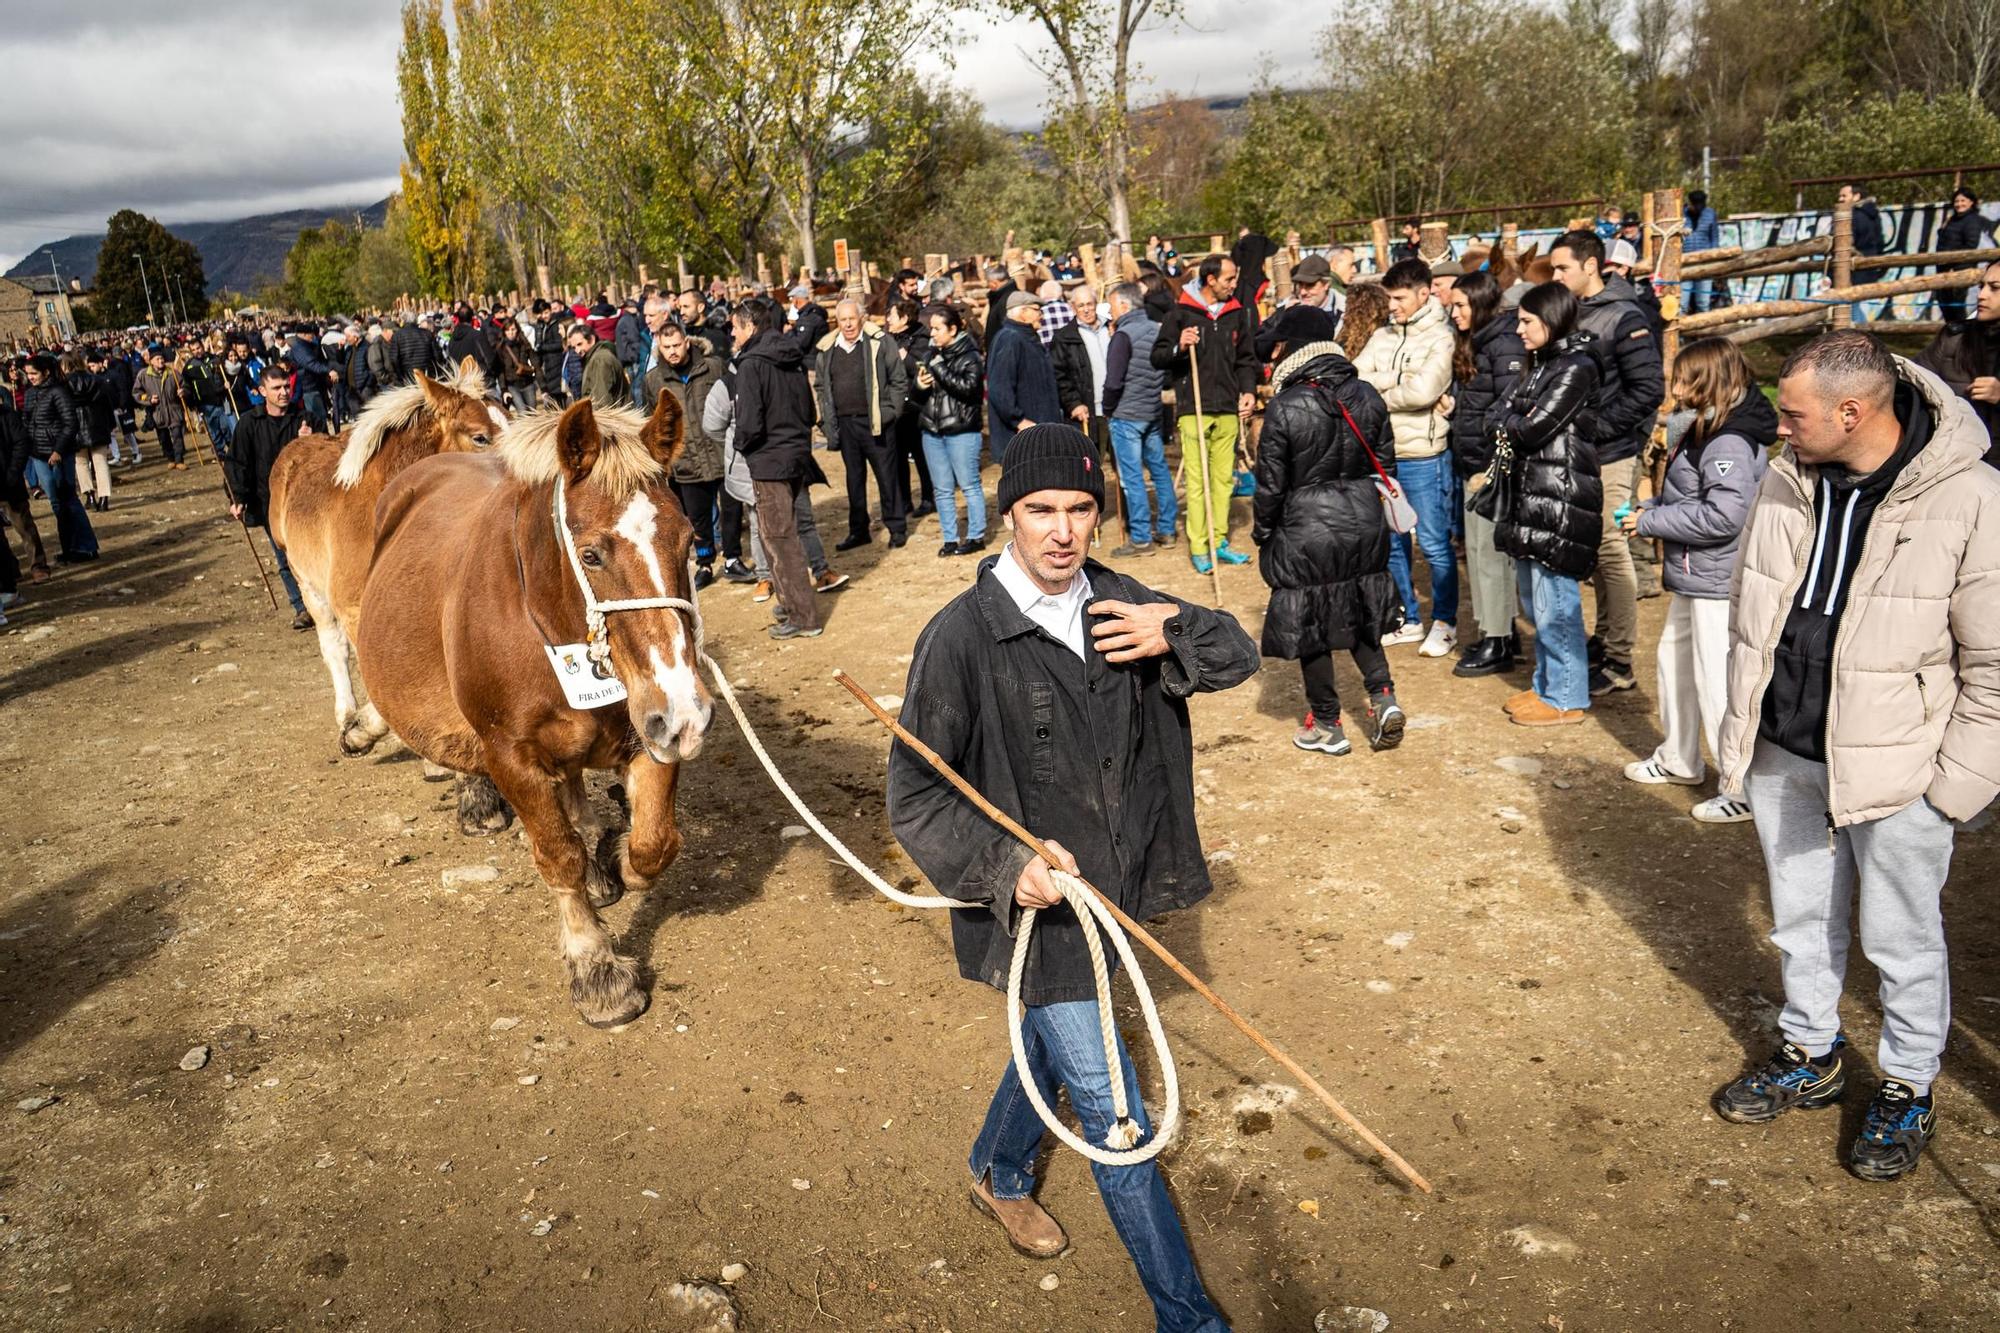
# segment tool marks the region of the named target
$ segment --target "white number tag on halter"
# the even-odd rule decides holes
[[[555,646],[545,645],[545,651],[570,707],[580,710],[587,710],[625,701],[628,692],[619,680],[608,674],[600,676],[591,661],[585,643]]]

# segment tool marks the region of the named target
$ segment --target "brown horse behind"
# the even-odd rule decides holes
[[[382,392],[362,410],[349,430],[339,437],[311,436],[298,439],[282,451],[271,469],[271,536],[284,551],[316,623],[320,649],[332,683],[340,749],[351,756],[367,753],[388,731],[373,703],[359,706],[350,667],[353,632],[375,543],[375,508],[385,485],[413,462],[439,453],[483,450],[495,441],[508,418],[485,396],[486,384],[471,358],[443,383],[418,374],[413,383]]]
[[[374,702],[397,735],[427,759],[465,773],[487,775],[516,810],[542,876],[558,896],[561,952],[579,1014],[595,1026],[618,1027],[642,1014],[648,1001],[635,962],[616,953],[595,908],[650,885],[680,850],[673,809],[679,762],[698,752],[713,706],[696,670],[699,640],[689,560],[694,533],[669,487],[668,470],[684,439],[678,401],[664,393],[650,419],[624,407],[597,411],[586,401],[517,418],[503,431],[496,455],[441,455],[416,462],[387,486],[378,505],[376,554],[361,601],[357,657]],[[610,607],[598,624],[608,667],[629,694],[624,703],[578,709],[567,701],[554,648],[593,642],[584,589]],[[601,830],[583,783],[586,769],[622,769],[630,810],[630,833]],[[554,518],[559,489],[577,565],[573,567]],[[591,678],[581,650],[571,662]],[[687,609],[656,605],[677,598]]]

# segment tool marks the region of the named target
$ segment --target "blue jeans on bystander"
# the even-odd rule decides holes
[[[1160,1333],[1228,1333],[1200,1280],[1179,1219],[1154,1161],[1134,1166],[1115,1167],[1092,1163],[1092,1171],[1111,1221],[1129,1253],[1154,1307]],[[1058,1086],[1066,1088],[1086,1141],[1101,1144],[1113,1121],[1111,1090],[1095,1000],[1024,1007],[1023,1042],[1033,1077],[1045,1102],[1054,1107]],[[975,1180],[987,1176],[995,1198],[1020,1199],[1033,1193],[1033,1166],[1046,1128],[1026,1097],[1016,1065],[1008,1063],[968,1162]],[[1117,1050],[1129,1111],[1141,1130],[1140,1144],[1149,1141],[1153,1130],[1141,1104],[1136,1072],[1121,1039]]]
[[[1565,711],[1590,708],[1588,637],[1583,621],[1579,580],[1555,573],[1531,559],[1516,560],[1519,599],[1531,612],[1535,633],[1536,663],[1532,683],[1537,696],[1552,706]]]
[[[922,447],[929,470],[942,538],[947,544],[960,541],[956,495],[965,496],[966,512],[965,540],[977,540],[987,536],[985,504],[980,477],[981,434],[977,430],[945,436],[922,432]]]
[[[1109,421],[1110,435],[1124,500],[1128,540],[1136,545],[1148,543],[1157,535],[1171,534],[1176,528],[1178,513],[1173,474],[1167,463],[1164,441],[1158,422],[1115,419]],[[1149,501],[1146,483],[1149,475],[1153,483],[1153,499]]]
[[[1398,460],[1395,474],[1418,517],[1416,537],[1431,572],[1432,619],[1455,628],[1458,614],[1459,584],[1457,560],[1452,544],[1453,530],[1460,525],[1458,483],[1449,452],[1425,459]],[[1421,626],[1424,619],[1412,576],[1411,537],[1407,534],[1391,534],[1390,570],[1403,599],[1408,623]]]

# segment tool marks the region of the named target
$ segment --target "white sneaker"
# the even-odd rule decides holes
[[[1421,623],[1407,620],[1401,628],[1383,636],[1381,640],[1382,646],[1388,647],[1421,642],[1425,636]]]
[[[1418,651],[1421,657],[1435,658],[1447,656],[1454,650],[1457,644],[1457,635],[1454,627],[1441,621],[1434,621],[1428,634]]]
[[[1703,776],[1686,777],[1668,771],[1655,757],[1629,763],[1624,768],[1624,775],[1628,780],[1645,784],[1665,784],[1697,786],[1703,782]]]
[[[1719,795],[1694,805],[1690,814],[1699,822],[1720,824],[1748,822],[1752,820],[1752,812],[1746,803],[1728,797]]]

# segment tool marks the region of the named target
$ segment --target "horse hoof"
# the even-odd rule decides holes
[[[650,998],[645,992],[640,992],[637,998],[637,1004],[630,1014],[622,1018],[606,1020],[592,1019],[586,1016],[584,1020],[588,1026],[614,1034],[624,1032],[639,1018],[646,1012],[650,1005]]]
[[[422,767],[423,780],[427,782],[441,782],[450,780],[457,776],[454,770],[434,763],[428,760],[422,760]]]
[[[639,984],[636,964],[631,959],[614,955],[582,968],[571,967],[571,998],[582,1020],[592,1027],[608,1030],[620,1028],[638,1019],[649,1008],[650,996]]]
[[[463,835],[477,837],[502,832],[511,824],[513,817],[512,809],[489,778],[479,775],[466,775],[461,780],[458,793],[458,822]]]
[[[367,754],[373,750],[379,738],[360,725],[354,724],[342,730],[339,737],[339,748],[342,754],[349,757],[359,757]]]

